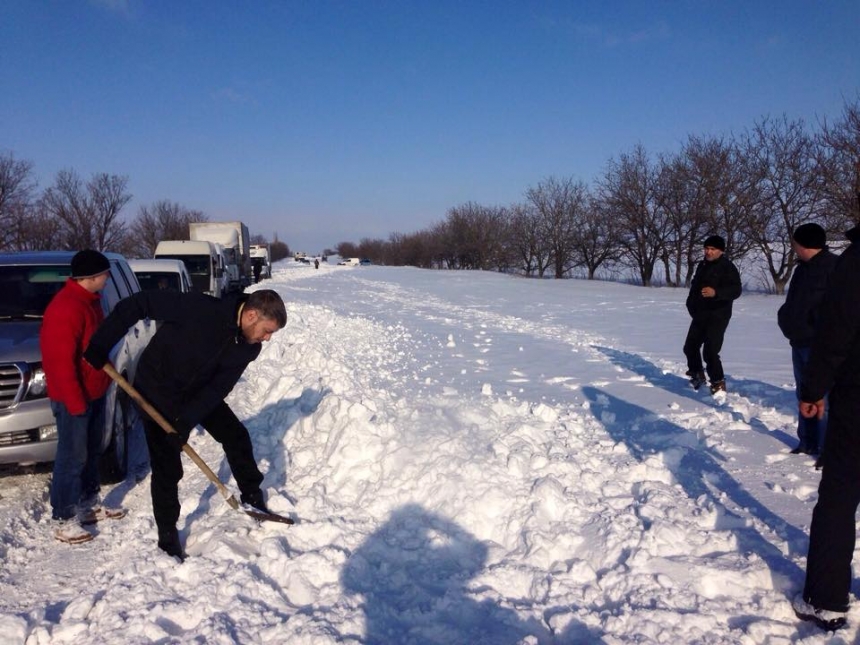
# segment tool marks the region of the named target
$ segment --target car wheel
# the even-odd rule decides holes
[[[117,387],[116,398],[112,417],[113,421],[110,442],[102,455],[100,462],[100,474],[102,483],[116,483],[125,479],[128,468],[128,462],[127,439],[131,425],[134,421],[133,417],[135,413],[129,395]]]

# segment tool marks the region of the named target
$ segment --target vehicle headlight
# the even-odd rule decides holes
[[[41,398],[47,395],[47,384],[45,374],[40,364],[32,365],[32,371],[27,393],[26,398],[28,399]]]
[[[56,424],[47,425],[39,427],[39,440],[42,441],[54,440],[58,436]]]

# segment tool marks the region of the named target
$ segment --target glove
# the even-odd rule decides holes
[[[109,352],[94,344],[90,343],[83,354],[83,358],[96,369],[102,369],[109,359]]]

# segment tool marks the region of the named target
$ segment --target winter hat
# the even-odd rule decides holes
[[[807,249],[823,249],[826,244],[826,234],[824,229],[816,223],[807,223],[797,227],[793,234],[794,241],[800,246]]]
[[[96,276],[110,270],[110,262],[102,253],[89,249],[77,252],[71,261],[72,278],[84,278]]]
[[[722,251],[725,251],[726,246],[724,238],[718,235],[711,235],[705,239],[703,243],[703,247],[711,247],[716,248]]]

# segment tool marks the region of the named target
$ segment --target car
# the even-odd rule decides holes
[[[140,285],[141,290],[171,290],[186,293],[192,290],[191,278],[183,261],[176,259],[134,259],[127,261]]]
[[[371,260],[370,260],[366,258],[360,260],[359,264],[361,265],[359,266],[368,266],[372,265],[372,264]]]
[[[57,445],[57,427],[47,396],[46,377],[42,369],[39,336],[43,314],[50,301],[71,274],[71,262],[74,252],[38,251],[0,254],[0,463],[25,465],[54,461]],[[110,483],[124,479],[129,469],[129,455],[126,449],[130,431],[139,420],[139,414],[128,395],[112,383],[107,392],[104,434],[102,438],[100,468],[103,482]],[[110,358],[117,371],[129,380],[133,380],[139,357],[155,331],[155,322],[145,320],[136,324],[111,351]],[[110,263],[110,273],[100,299],[106,316],[124,298],[140,290],[140,286],[125,257],[114,253],[104,253]]]

